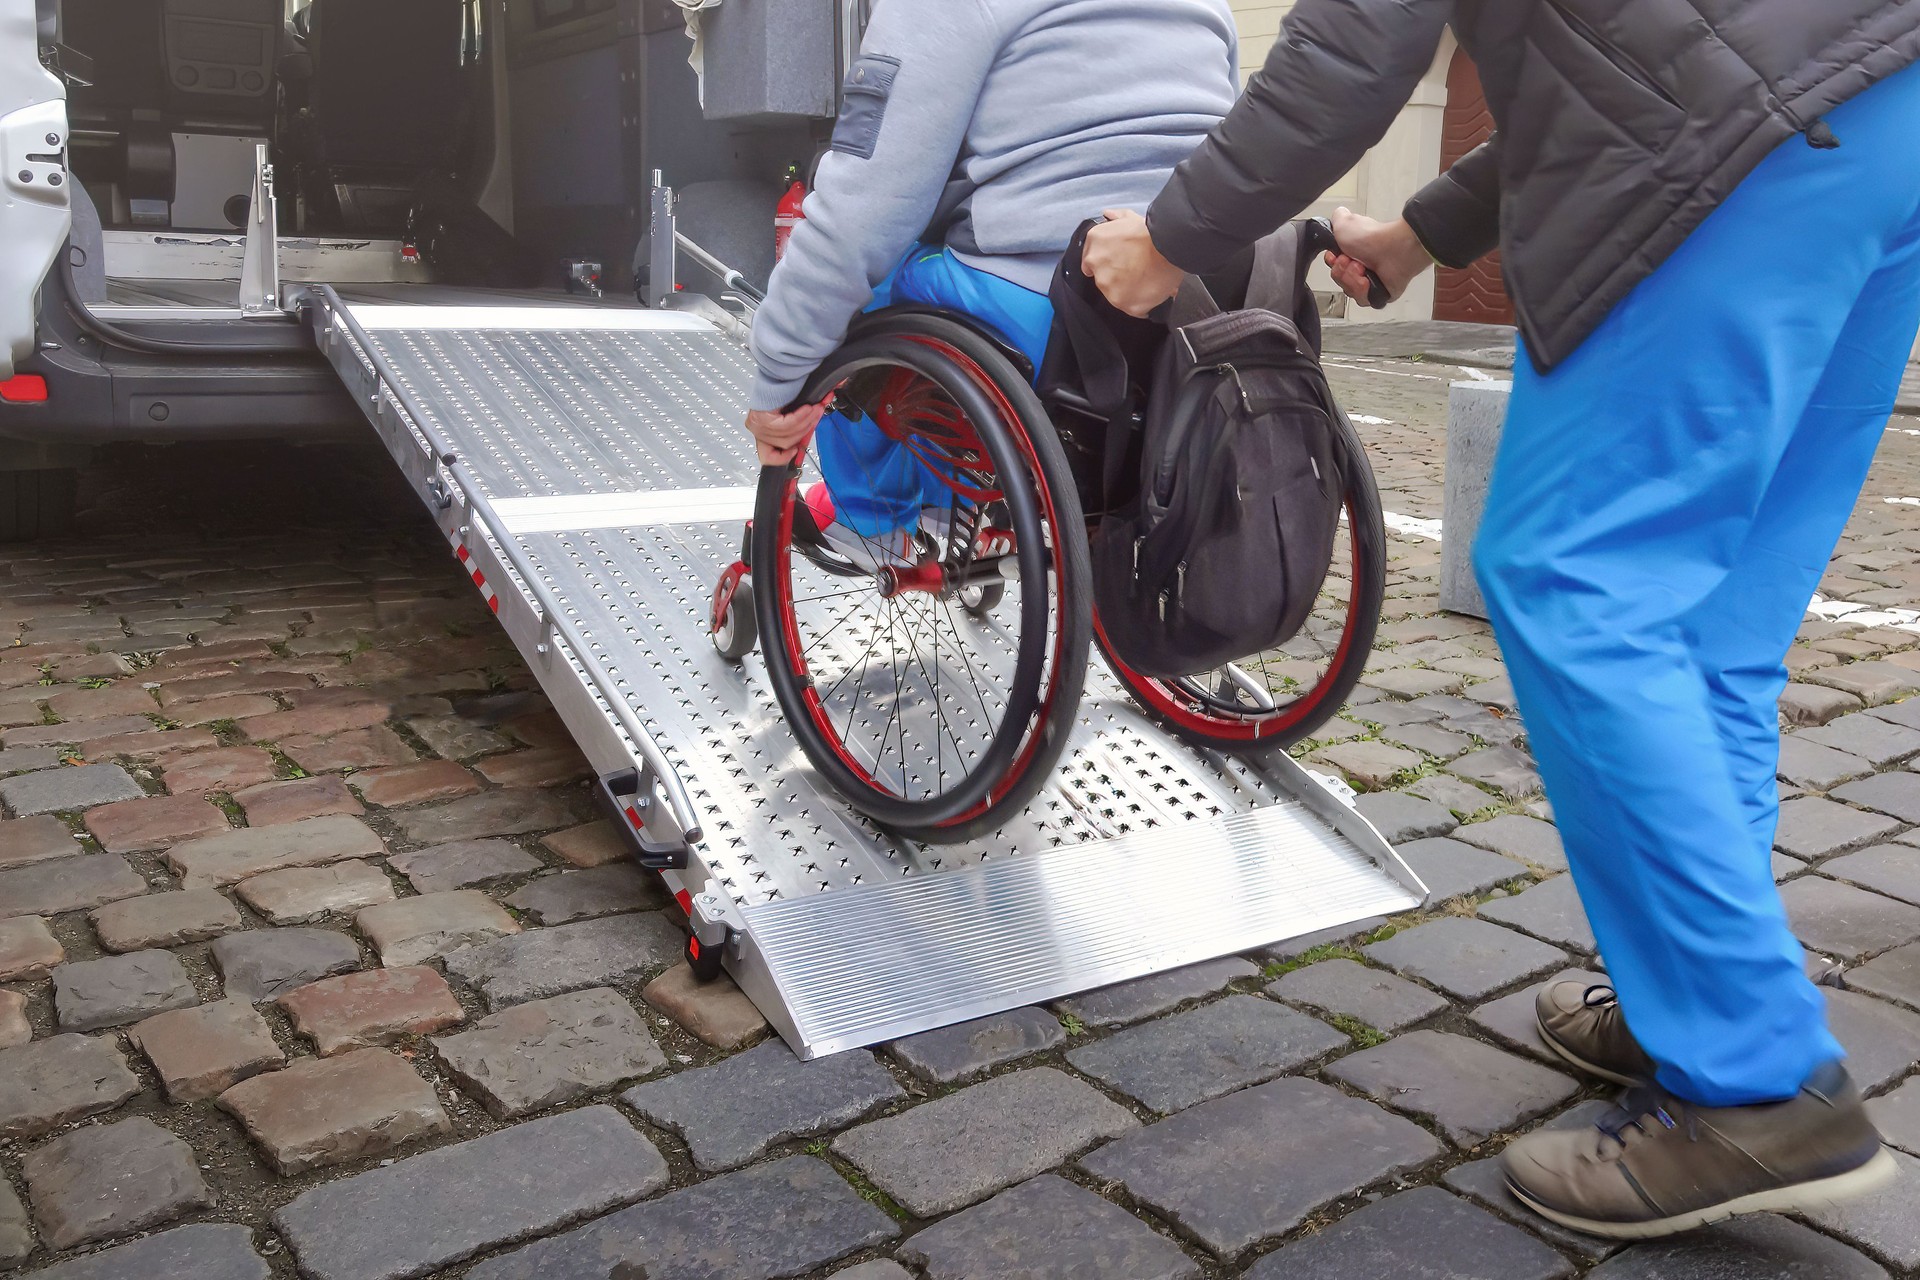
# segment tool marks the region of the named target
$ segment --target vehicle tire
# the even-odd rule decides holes
[[[858,324],[850,341],[825,362],[805,398],[814,402],[835,391],[843,411],[862,415],[950,479],[951,503],[944,509],[925,508],[911,566],[865,554],[867,568],[830,544],[793,533],[807,458],[761,471],[752,546],[761,646],[771,684],[792,731],[815,770],[859,812],[900,835],[933,843],[961,842],[991,832],[1028,802],[1044,783],[1065,746],[1086,677],[1091,628],[1085,524],[1062,449],[1031,386],[994,344],[964,324],[923,314],[891,316],[882,311]],[[968,585],[1003,592],[1006,606],[991,618],[973,615],[958,598]]]
[[[1345,413],[1336,408],[1332,416],[1335,440],[1346,481],[1343,508],[1349,567],[1346,577],[1331,570],[1306,627],[1284,646],[1215,671],[1176,680],[1151,678],[1132,671],[1114,654],[1095,618],[1095,637],[1106,663],[1130,694],[1157,722],[1193,745],[1229,752],[1285,747],[1308,739],[1340,710],[1358,682],[1370,656],[1384,600],[1387,553],[1381,503],[1363,443]],[[1341,566],[1337,546],[1334,571]]]
[[[63,535],[71,529],[77,501],[77,471],[71,467],[0,472],[0,542],[22,542]]]

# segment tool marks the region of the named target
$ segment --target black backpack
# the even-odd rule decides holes
[[[1052,409],[1090,511],[1102,513],[1091,543],[1095,605],[1108,646],[1123,663],[1148,677],[1173,678],[1205,672],[1285,643],[1305,624],[1329,570],[1346,485],[1333,425],[1336,408],[1320,365],[1318,307],[1306,284],[1308,223],[1285,226],[1255,247],[1242,308],[1223,311],[1206,283],[1191,277],[1161,322],[1131,320],[1106,303],[1079,268],[1084,226],[1063,260],[1051,292],[1057,320],[1040,386]],[[1213,288],[1231,299],[1232,282]]]

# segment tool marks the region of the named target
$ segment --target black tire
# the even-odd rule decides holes
[[[799,635],[790,560],[810,558],[795,550],[790,528],[800,473],[795,465],[763,469],[753,525],[752,563],[756,566],[758,620],[770,682],[796,738],[814,769],[855,808],[899,835],[935,844],[968,840],[992,831],[1030,800],[1047,779],[1066,744],[1084,684],[1091,640],[1090,579],[1084,521],[1063,450],[1031,386],[994,344],[962,323],[923,314],[897,315],[882,312],[862,319],[846,346],[825,362],[803,397],[814,403],[856,376],[879,370],[911,370],[948,395],[983,445],[1004,493],[1022,588],[1018,611],[992,621],[1013,635],[1014,671],[994,689],[1005,709],[973,761],[956,761],[952,782],[943,768],[939,792],[915,796],[885,788],[868,766],[854,767],[855,755],[827,712],[801,642],[798,660],[792,652]],[[828,568],[850,582],[867,582],[869,575]],[[937,670],[941,659],[937,646],[928,659]]]
[[[737,585],[734,596],[730,602],[720,629],[712,633],[712,642],[719,655],[730,662],[739,662],[756,647],[758,634],[757,617],[751,578],[743,578]]]
[[[1136,702],[1169,731],[1195,746],[1232,753],[1284,748],[1309,738],[1344,706],[1369,661],[1380,619],[1386,580],[1386,537],[1377,485],[1362,442],[1345,413],[1335,407],[1331,417],[1335,441],[1347,479],[1344,506],[1352,563],[1344,621],[1334,656],[1317,680],[1298,697],[1270,712],[1234,711],[1230,703],[1208,696],[1198,686],[1207,680],[1169,681],[1146,677],[1130,670],[1114,655],[1096,624],[1096,639],[1108,665]]]
[[[981,618],[993,613],[1005,596],[1005,587],[998,584],[987,584],[962,589],[959,595],[962,605],[969,612]]]
[[[19,542],[64,535],[71,529],[77,501],[77,471],[69,467],[38,470],[0,471],[0,542]]]

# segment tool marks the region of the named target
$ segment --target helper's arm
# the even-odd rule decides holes
[[[1500,137],[1497,133],[1415,194],[1407,203],[1402,216],[1430,255],[1443,266],[1463,268],[1495,248],[1499,239],[1500,173]]]
[[[1266,63],[1221,125],[1177,170],[1148,213],[1154,245],[1165,258],[1190,273],[1218,270],[1236,253],[1300,213],[1380,140],[1432,62],[1454,7],[1453,0],[1300,0],[1288,17]]]
[[[797,397],[805,380],[842,341],[852,319],[871,301],[873,291],[929,227],[963,144],[983,84],[997,54],[1000,35],[979,0],[882,0],[848,80],[831,148],[818,167],[814,189],[754,321],[752,347],[758,371],[750,405],[756,410],[779,409]]]

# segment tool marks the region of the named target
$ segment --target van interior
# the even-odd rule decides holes
[[[333,284],[362,297],[439,301],[448,290],[590,293],[577,264],[596,264],[607,295],[632,299],[635,252],[647,225],[650,173],[659,168],[671,184],[720,193],[739,266],[751,279],[771,269],[772,213],[788,166],[805,166],[819,140],[821,121],[790,118],[709,121],[702,112],[681,10],[669,0],[62,0],[62,42],[87,68],[69,87],[76,242],[86,254],[96,224],[99,263],[81,300],[110,311],[172,309],[205,315],[236,307],[257,148],[264,146],[275,180],[281,280]]]

